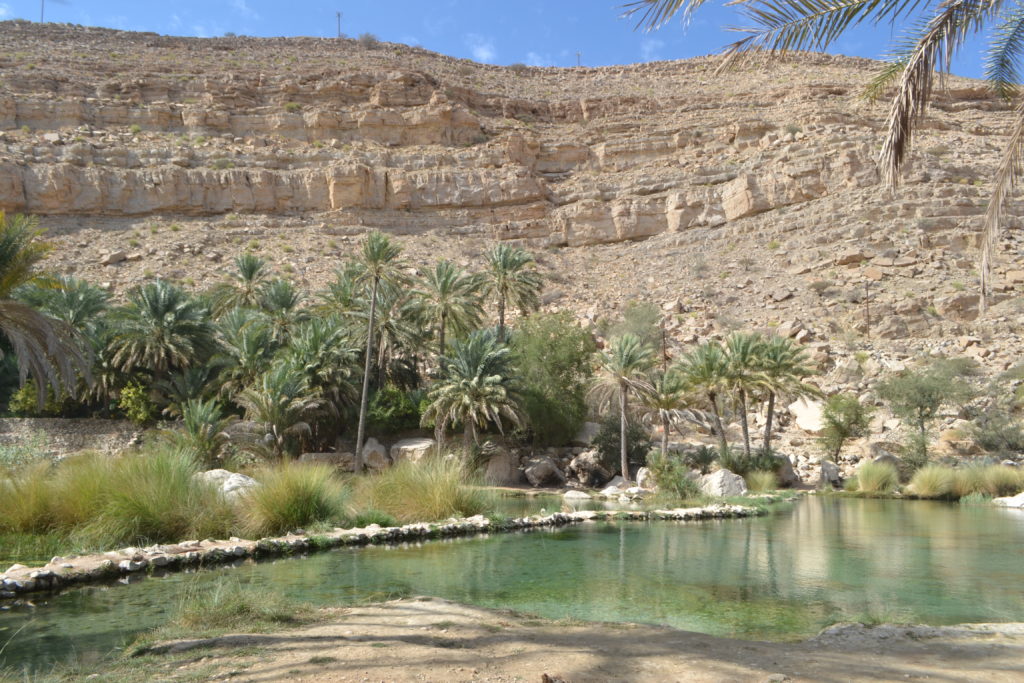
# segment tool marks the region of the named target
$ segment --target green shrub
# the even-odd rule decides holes
[[[700,497],[701,491],[699,484],[688,476],[690,469],[684,460],[670,453],[666,455],[657,450],[651,453],[647,459],[647,465],[650,469],[658,488],[659,497],[668,498],[675,500],[692,500]]]
[[[63,416],[66,411],[73,411],[75,403],[66,397],[57,398],[51,386],[47,388],[45,401],[42,406],[39,405],[38,398],[37,385],[33,379],[29,379],[12,394],[8,403],[8,410],[11,415],[18,417],[56,417]]]
[[[353,521],[353,526],[358,527],[365,527],[374,524],[384,527],[399,526],[398,520],[393,516],[382,511],[369,509],[370,510],[363,510],[354,516]]]
[[[34,533],[45,533],[55,528],[55,520],[53,510],[54,492],[50,483],[52,478],[52,466],[47,462],[40,462],[12,472],[9,478],[0,480],[0,529],[11,532]]]
[[[122,388],[118,401],[118,407],[127,419],[138,425],[143,425],[151,421],[156,413],[156,407],[150,399],[147,391],[140,383],[133,382]]]
[[[716,449],[710,446],[702,445],[695,449],[684,454],[683,459],[684,463],[690,468],[699,471],[702,475],[710,473],[711,467],[718,457],[718,453]]]
[[[977,492],[963,496],[958,502],[962,505],[986,505],[990,503],[992,499],[992,497],[986,494]]]
[[[859,483],[857,479],[856,475],[845,478],[843,481],[843,490],[850,493],[855,492],[859,490]]]
[[[778,488],[778,480],[775,471],[769,470],[755,470],[747,473],[744,477],[749,491],[756,493],[761,493],[773,490]]]
[[[25,440],[9,445],[0,445],[0,475],[6,472],[12,472],[24,467],[44,462],[50,462],[51,458],[46,451],[47,444],[45,435],[40,432],[34,432]]]
[[[770,452],[766,454],[759,449],[748,456],[740,449],[736,448],[727,450],[719,456],[719,463],[721,467],[741,476],[754,471],[769,471],[774,472],[778,470],[780,463]]]
[[[263,468],[254,475],[261,485],[250,490],[243,499],[244,516],[243,525],[248,532],[257,536],[282,534],[318,523],[328,522],[341,523],[346,521],[344,512],[347,492],[329,465],[286,462],[276,466]]]
[[[835,394],[827,398],[822,412],[823,428],[818,441],[830,460],[835,460],[838,456],[847,440],[865,435],[868,431],[873,408],[860,402],[855,394]]]
[[[170,623],[170,627],[176,627],[189,631],[215,631],[245,629],[249,632],[275,626],[297,622],[312,614],[311,606],[291,602],[278,591],[242,587],[237,581],[219,580],[211,586],[194,584],[184,594]]]
[[[602,421],[592,444],[598,451],[604,466],[609,472],[618,472],[621,466],[620,419],[618,413],[609,413]],[[632,468],[646,465],[646,458],[652,447],[652,441],[646,427],[639,421],[629,417],[627,421],[627,457]]]
[[[887,494],[895,490],[899,482],[899,476],[895,467],[888,463],[865,462],[857,468],[858,492],[873,494]]]
[[[912,432],[907,434],[902,444],[900,444],[899,453],[901,459],[905,466],[905,470],[910,473],[914,472],[928,464],[930,460],[930,455],[928,451],[928,438],[926,433],[918,432]]]
[[[420,411],[417,403],[413,401],[409,394],[392,385],[388,385],[374,393],[368,407],[367,421],[370,432],[380,434],[393,434],[403,431],[417,429],[420,425]]]
[[[494,503],[492,494],[478,487],[463,464],[453,458],[440,458],[432,457],[416,463],[404,461],[378,474],[365,477],[358,481],[353,495],[354,507],[358,510],[372,510],[382,512],[401,522],[415,522],[438,521],[453,517],[470,516],[488,512]]]
[[[932,464],[925,466],[915,472],[910,482],[910,487],[913,494],[921,498],[940,499],[951,497],[953,487],[954,471],[950,468]]]
[[[979,447],[988,452],[1002,455],[1024,451],[1024,431],[1019,420],[1005,410],[989,410],[977,416],[969,428],[969,436]]]

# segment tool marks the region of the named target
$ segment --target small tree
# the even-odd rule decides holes
[[[628,401],[631,394],[641,394],[649,390],[651,386],[647,378],[647,373],[653,364],[653,353],[639,338],[630,333],[612,341],[610,348],[599,356],[599,364],[594,391],[603,405],[609,405],[614,399],[618,404],[620,423],[620,450],[622,477],[628,482],[630,478],[628,454],[629,444],[627,424],[629,413]]]
[[[822,414],[824,426],[818,441],[830,460],[835,460],[838,456],[847,440],[866,435],[868,432],[873,406],[862,404],[854,394],[834,394],[827,399]]]
[[[910,445],[915,452],[914,458],[922,463],[927,460],[927,448],[928,428],[937,415],[942,406],[965,403],[975,396],[975,390],[965,378],[976,372],[976,364],[967,359],[937,360],[920,369],[903,371],[880,382],[876,387],[879,397],[886,401],[895,415],[912,423],[917,432]]]

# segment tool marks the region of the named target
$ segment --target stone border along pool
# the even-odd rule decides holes
[[[16,565],[0,575],[0,598],[9,599],[31,592],[52,591],[70,585],[102,582],[141,572],[172,571],[231,563],[241,559],[271,557],[348,546],[362,546],[372,544],[396,544],[413,540],[467,536],[490,532],[504,533],[549,527],[556,527],[596,520],[613,521],[695,521],[752,517],[766,514],[766,509],[730,504],[716,504],[704,507],[646,511],[622,510],[583,511],[530,516],[495,522],[481,515],[439,523],[420,523],[394,527],[371,526],[344,530],[339,529],[321,534],[292,534],[253,541],[234,538],[227,541],[193,541],[142,548],[130,548],[70,558],[55,557],[46,566],[35,568]]]

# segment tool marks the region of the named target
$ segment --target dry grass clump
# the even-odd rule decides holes
[[[764,470],[758,470],[747,473],[744,477],[749,491],[755,493],[762,493],[777,489],[777,478],[775,472]]]
[[[866,462],[859,466],[856,476],[859,492],[871,494],[887,494],[895,490],[899,483],[899,475],[895,467],[889,463],[883,462],[878,463],[872,462]]]
[[[374,510],[388,514],[400,522],[438,521],[453,517],[470,516],[487,512],[492,508],[493,495],[477,487],[478,483],[461,462],[455,459],[433,457],[417,463],[403,461],[377,475],[368,476],[358,480],[353,497],[357,509]]]
[[[942,499],[951,497],[954,479],[954,471],[950,468],[932,464],[915,471],[910,483],[910,491],[915,495],[921,498],[934,499]]]
[[[260,469],[254,476],[261,485],[250,490],[242,500],[244,529],[251,535],[273,535],[285,533],[320,523],[346,523],[345,504],[349,492],[335,475],[335,469],[324,464],[284,463]]]

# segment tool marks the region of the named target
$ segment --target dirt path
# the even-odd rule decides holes
[[[555,681],[860,681],[929,679],[939,681],[1024,681],[1024,624],[975,625],[955,627],[838,627],[804,643],[769,643],[735,640],[658,627],[537,620],[514,612],[479,609],[437,599],[422,598],[342,610],[336,620],[311,627],[267,635],[238,635],[198,641],[183,641],[157,646],[156,652],[174,678],[200,675],[237,681]]]

